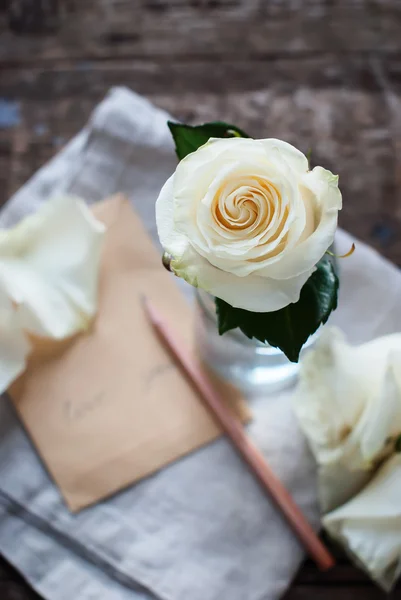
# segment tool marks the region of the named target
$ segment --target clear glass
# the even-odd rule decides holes
[[[217,321],[214,297],[201,290],[196,289],[196,341],[197,349],[201,359],[220,376],[229,381],[245,392],[249,396],[281,390],[294,384],[298,373],[299,365],[289,361],[281,351],[269,345],[247,337],[238,329],[230,331],[221,336],[218,334]],[[319,334],[318,330],[307,342],[302,350],[301,354],[305,353],[313,344]]]

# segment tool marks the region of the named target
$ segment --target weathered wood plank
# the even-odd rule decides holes
[[[90,89],[93,96],[111,86],[124,83],[133,85],[138,92],[145,94],[162,93],[166,94],[187,92],[225,94],[238,91],[244,92],[274,87],[288,93],[300,88],[308,87],[313,89],[326,88],[361,90],[368,92],[377,92],[382,89],[372,65],[379,64],[396,90],[401,91],[401,53],[385,61],[358,54],[347,57],[339,57],[334,54],[324,54],[302,58],[284,58],[234,61],[172,60],[167,62],[134,60],[102,61],[62,61],[53,67],[52,65],[12,68],[3,66],[0,82],[1,95],[23,98],[47,100],[50,94],[53,100],[61,99],[68,95],[79,95],[82,88]]]
[[[371,600],[386,600],[399,599],[401,596],[397,591],[393,595],[389,596],[378,589],[371,586],[339,586],[331,585],[329,586],[297,586],[290,589],[288,593],[284,596],[282,600]]]
[[[7,562],[0,558],[0,596],[1,600],[40,600],[40,598],[26,583],[22,578]]]
[[[57,17],[51,2],[48,13],[37,15],[39,3],[25,0],[20,22],[36,23],[36,32],[41,29],[37,21],[42,18],[44,35],[26,34],[22,45],[19,34],[30,29],[18,30],[18,18],[11,23],[15,32],[10,30],[10,20],[5,12],[1,18],[0,53],[2,61],[32,63],[43,60],[52,61],[68,58],[141,57],[165,59],[166,56],[183,57],[227,57],[240,59],[270,55],[330,52],[340,53],[354,51],[389,53],[401,50],[400,26],[401,22],[401,5],[399,0],[289,0],[270,2],[259,0],[191,0],[185,1],[157,0],[145,1],[120,0],[73,2],[61,2]],[[30,10],[34,13],[29,22],[28,15]]]
[[[316,567],[307,563],[302,568],[292,587],[282,600],[338,600],[341,596],[341,600],[399,600],[401,596],[401,586],[397,587],[389,597],[368,581],[366,577],[353,567],[345,566],[337,567],[327,574],[322,574],[317,571]],[[18,573],[5,561],[0,559],[0,600],[40,600],[39,596],[35,594]],[[305,576],[309,567],[310,574]]]
[[[322,572],[317,569],[316,565],[309,561],[303,564],[294,582],[294,586],[316,586],[327,587],[331,585],[344,585],[359,587],[370,586],[372,583],[367,574],[353,566],[348,562],[338,563],[334,568],[327,572]],[[401,593],[401,583],[396,589]]]
[[[112,85],[128,85],[184,121],[197,122],[219,118],[235,122],[256,137],[271,136],[284,138],[305,150],[312,148],[312,160],[339,172],[345,202],[340,222],[355,235],[369,242],[401,266],[401,35],[401,0],[101,0],[12,0],[0,0],[0,99],[4,104],[2,112],[3,128],[0,132],[0,203],[4,201],[84,125],[92,109]],[[285,600],[383,600],[386,596],[369,583],[365,575],[341,559],[332,572],[320,574],[310,562],[305,562]],[[10,566],[0,559],[0,600],[38,600],[36,596]],[[401,598],[401,586],[389,598]]]
[[[257,80],[254,87],[245,85],[241,91],[242,79],[234,77],[234,81],[221,71],[215,85],[209,80],[205,63],[181,65],[175,77],[167,77],[155,62],[153,73],[125,61],[98,64],[96,69],[83,69],[68,67],[57,69],[32,69],[5,70],[0,84],[0,95],[20,107],[20,123],[8,134],[6,145],[12,148],[13,163],[12,176],[2,198],[16,190],[38,167],[46,159],[83,126],[96,102],[100,100],[112,85],[123,84],[144,93],[157,104],[184,121],[197,122],[219,118],[236,123],[255,137],[281,137],[305,150],[312,149],[312,161],[339,173],[344,199],[341,223],[356,236],[370,243],[401,266],[401,184],[399,180],[400,140],[399,131],[401,92],[392,82],[390,98],[375,70],[366,62],[369,84],[368,89],[354,87],[353,80],[348,78],[349,66],[339,75],[335,85],[313,86],[314,75],[325,62],[319,58],[310,61],[298,61],[299,69],[306,77],[303,85],[295,64],[271,65],[267,62],[255,69],[265,81]],[[206,84],[190,91],[192,81],[195,87],[194,73],[205,74]],[[388,82],[388,68],[379,62],[379,72],[385,72]]]

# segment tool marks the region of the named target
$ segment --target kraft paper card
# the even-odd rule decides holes
[[[25,426],[70,509],[76,511],[116,492],[216,438],[221,432],[195,391],[158,339],[144,315],[141,299],[143,294],[151,299],[183,340],[192,347],[192,321],[191,310],[177,288],[172,276],[161,266],[161,258],[127,200],[120,195],[98,204],[93,211],[107,226],[100,278],[98,315],[90,331],[64,343],[37,343],[26,371],[10,390],[10,395]],[[216,381],[223,391],[225,398],[244,422],[249,418],[247,407],[236,390]]]

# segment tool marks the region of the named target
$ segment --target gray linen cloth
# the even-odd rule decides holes
[[[22,572],[33,587],[48,600],[117,600],[155,598],[162,600],[277,600],[287,588],[304,554],[301,547],[272,504],[226,439],[220,439],[111,498],[74,516],[68,512],[7,399],[0,400],[0,551]],[[61,153],[35,175],[10,201],[0,215],[1,226],[10,226],[54,193],[65,191],[81,195],[91,202],[121,190],[129,196],[155,242],[154,202],[162,185],[176,165],[171,138],[166,125],[167,115],[127,89],[114,88],[95,111],[88,124]],[[401,328],[401,278],[396,268],[359,242],[355,256],[342,262],[340,308],[332,321],[345,330],[351,341],[360,342]],[[249,433],[316,528],[319,522],[314,464],[291,409],[291,391],[278,395],[253,400],[254,421],[248,427]],[[349,249],[350,238],[340,231],[338,241],[340,249]]]

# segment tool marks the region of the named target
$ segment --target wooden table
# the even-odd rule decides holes
[[[401,0],[93,0],[77,1],[37,0],[0,0],[0,200],[1,204],[82,127],[94,106],[112,85],[127,85],[186,122],[220,119],[233,122],[256,137],[281,137],[312,153],[312,163],[321,164],[339,173],[344,202],[340,223],[354,235],[366,241],[401,267]],[[285,600],[375,600],[385,596],[343,558],[331,573],[322,575],[306,561]],[[37,597],[4,561],[0,563],[0,600],[29,600]],[[401,587],[391,597],[401,599]]]

